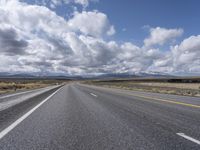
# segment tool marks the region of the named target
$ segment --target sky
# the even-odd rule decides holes
[[[177,75],[200,75],[200,8],[200,0],[107,0],[0,0],[0,72],[21,73],[28,73],[42,75],[95,75],[109,73],[127,73],[131,74],[144,73],[159,73]]]

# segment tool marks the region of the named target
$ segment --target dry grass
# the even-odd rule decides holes
[[[186,89],[192,89],[196,90],[200,89],[200,84],[198,83],[170,83],[156,82],[147,82],[149,83],[144,82],[140,82],[136,84],[140,85],[148,86],[163,87],[169,87],[173,88]],[[133,83],[135,84],[137,83]]]
[[[126,89],[130,90],[143,91],[159,93],[174,94],[178,95],[193,96],[200,96],[200,83],[178,83],[160,82],[152,82],[136,81],[116,81],[112,82],[106,81],[92,81],[88,83],[90,84],[99,85],[101,86],[117,88]]]
[[[48,86],[62,83],[64,81],[50,80],[40,80],[42,81],[38,80],[0,80],[0,94],[13,92],[17,91],[21,91],[26,90],[39,88],[46,87]]]

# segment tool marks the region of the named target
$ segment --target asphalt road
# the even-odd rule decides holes
[[[19,104],[7,110],[0,111],[0,150],[37,150],[41,149],[52,150],[113,150],[124,150],[128,149],[133,150],[200,150],[200,99],[180,96],[147,93],[143,92],[135,92],[97,87],[79,84],[67,84],[59,89],[55,89],[35,97],[21,104]]]

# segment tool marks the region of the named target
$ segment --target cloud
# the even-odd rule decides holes
[[[85,7],[87,7],[89,4],[89,0],[75,0],[75,3],[80,4]]]
[[[8,55],[23,55],[25,52],[26,47],[27,49],[28,43],[28,42],[24,40],[19,38],[17,33],[15,29],[11,27],[3,25],[1,26],[0,27],[0,48],[1,46],[0,52],[5,54]]]
[[[106,14],[100,12],[94,11],[90,11],[88,12],[84,11],[80,13],[79,12],[75,12],[74,16],[68,21],[68,25],[72,30],[77,32],[78,31],[82,33],[83,34],[92,36],[97,37],[99,37],[106,34],[109,35],[113,35],[115,32],[114,26],[110,25],[109,21]]]
[[[35,3],[40,5],[49,6],[52,8],[57,8],[55,7],[60,6],[66,4],[66,5],[71,4],[76,4],[80,5],[85,8],[88,7],[90,2],[96,2],[99,0],[35,0]],[[26,2],[25,0],[22,1]]]
[[[114,27],[110,22],[106,14],[96,11],[87,11],[77,12],[68,20],[58,15],[53,11],[44,6],[35,5],[31,5],[24,2],[20,2],[16,0],[10,0],[0,5],[0,61],[0,72],[35,72],[43,74],[58,74],[60,73],[68,75],[83,75],[105,73],[127,73],[148,72],[152,71],[170,73],[188,73],[200,73],[200,58],[199,60],[200,52],[200,35],[188,37],[181,42],[170,46],[168,51],[162,51],[161,49],[153,47],[155,45],[161,45],[179,36],[183,33],[183,29],[167,29],[158,27],[150,29],[150,35],[144,41],[144,46],[139,46],[129,42],[118,42],[114,40],[110,41],[108,37],[112,35],[116,32]]]
[[[183,29],[169,29],[158,27],[154,28],[151,28],[150,31],[150,36],[144,40],[144,43],[146,47],[152,46],[155,45],[162,45],[166,43],[166,42],[175,38],[183,34]]]
[[[111,36],[115,34],[116,32],[114,26],[113,25],[109,27],[111,28],[106,32],[108,36]]]
[[[178,45],[175,46],[171,48],[173,56],[173,59],[174,71],[184,72],[188,72],[190,73],[194,72],[196,73],[200,73],[200,35],[196,35],[198,36],[192,36],[184,40]]]

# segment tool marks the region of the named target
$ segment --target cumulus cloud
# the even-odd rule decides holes
[[[73,16],[68,20],[59,16],[53,11],[44,6],[34,5],[30,5],[24,2],[20,2],[16,0],[12,0],[3,2],[0,6],[0,62],[0,71],[3,72],[7,71],[18,72],[57,73],[55,74],[63,73],[67,75],[110,73],[125,73],[148,72],[152,71],[169,73],[188,72],[194,73],[200,72],[200,57],[199,59],[200,53],[200,35],[188,37],[179,44],[173,45],[172,44],[168,51],[163,51],[158,48],[153,47],[153,45],[160,45],[181,35],[183,31],[182,29],[167,29],[159,27],[153,28],[150,29],[150,35],[144,41],[144,46],[139,46],[129,42],[124,42],[120,43],[114,40],[110,41],[104,40],[115,33],[115,28],[110,22],[106,14],[96,11],[89,11],[75,12]]]
[[[158,27],[154,28],[151,28],[150,31],[150,36],[144,40],[144,43],[146,47],[148,47],[154,45],[162,45],[166,42],[175,38],[181,35],[182,35],[183,31],[183,29],[169,29]]]
[[[75,3],[83,5],[85,7],[87,7],[89,3],[89,0],[75,0]]]
[[[68,25],[72,30],[81,32],[82,33],[86,35],[94,36],[95,37],[99,37],[103,35],[103,34],[112,35],[116,32],[115,31],[114,26],[110,25],[107,15],[103,13],[95,11],[89,12],[84,11],[80,13],[79,12],[75,12],[74,16],[68,21]]]
[[[200,35],[196,35],[198,36],[192,36],[182,41],[180,44],[173,47],[172,48],[173,61],[174,67],[174,71],[178,71],[177,70],[184,73],[184,72],[188,72],[193,73],[191,72],[200,73]]]
[[[0,25],[0,47],[1,47],[0,51],[3,55],[3,53],[7,55],[21,55],[25,53],[25,49],[27,48],[28,44],[28,42],[24,40],[19,38],[14,28],[2,25],[1,27]]]
[[[35,3],[38,4],[48,6],[48,5],[52,8],[57,8],[55,7],[60,6],[64,4],[78,4],[85,8],[88,7],[89,3],[92,2],[96,2],[99,0],[35,0]],[[26,1],[24,0],[23,0],[24,2]]]

